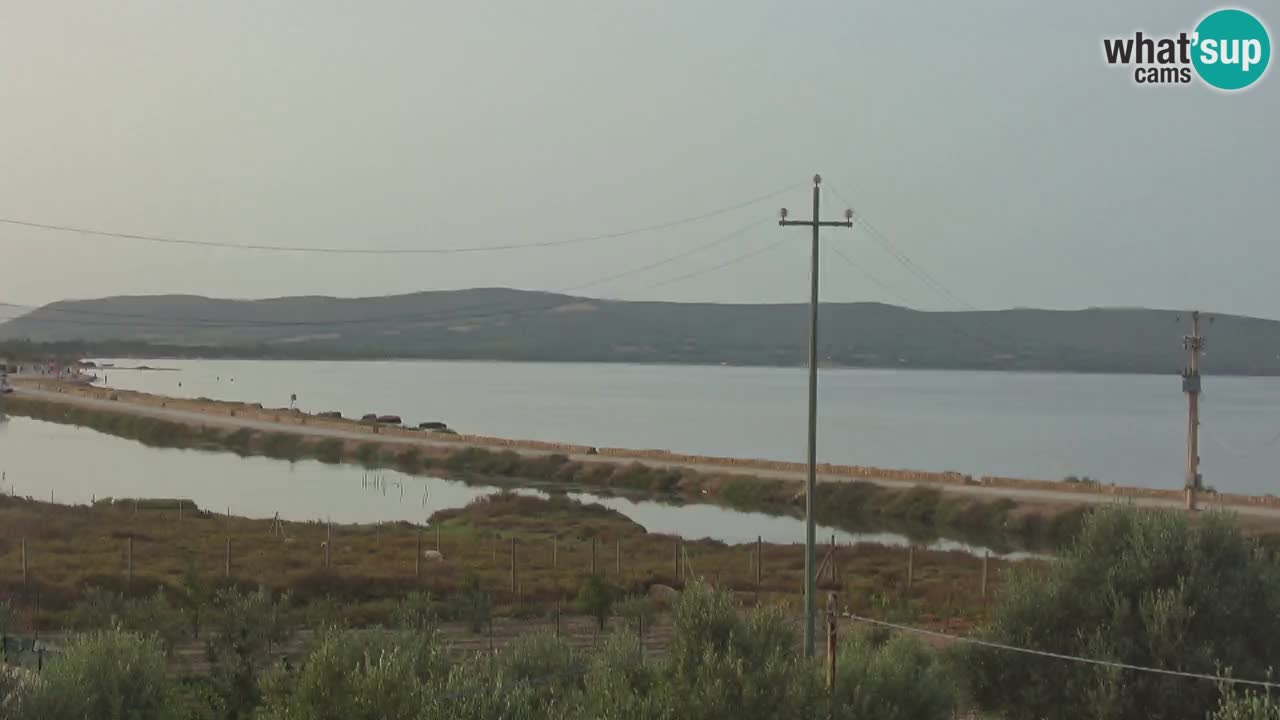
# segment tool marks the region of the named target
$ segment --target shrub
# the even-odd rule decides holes
[[[329,629],[321,633],[295,676],[278,672],[270,674],[264,682],[264,704],[257,716],[264,720],[412,720],[422,717],[421,710],[447,678],[449,663],[433,634],[381,634]]]
[[[1052,564],[1047,574],[1025,570],[1015,573],[1007,582],[987,633],[990,640],[1042,650],[1142,666],[1211,673],[1226,667],[1239,677],[1263,678],[1280,657],[1280,626],[1273,620],[1280,611],[1280,569],[1266,560],[1255,542],[1242,536],[1228,515],[1208,512],[1193,524],[1179,513],[1137,510],[1115,506],[1089,513],[1079,536]],[[979,648],[967,650],[965,660],[976,699],[987,708],[1023,717],[1047,718],[1205,717],[1219,699],[1213,686],[1160,675],[1117,671],[1102,667]]]
[[[895,636],[882,643],[877,643],[863,634],[858,634],[841,646],[837,656],[836,680],[830,717],[842,720],[859,720],[866,717],[881,720],[946,720],[951,717],[958,700],[957,687],[947,668],[936,654],[911,637]]]
[[[433,602],[431,595],[418,592],[413,592],[403,598],[392,613],[392,624],[395,628],[406,631],[419,632],[432,632],[439,626],[440,614],[437,605]]]
[[[264,590],[244,594],[232,588],[217,593],[216,602],[221,611],[221,623],[207,643],[211,684],[226,707],[227,717],[233,720],[250,717],[260,699],[259,674],[266,667],[271,646],[286,637],[287,597],[276,600]]]
[[[746,620],[738,616],[727,593],[718,593],[697,581],[683,591],[673,608],[673,631],[669,658],[663,671],[663,681],[655,698],[665,716],[703,720],[730,718],[745,720],[784,717],[816,717],[819,693],[815,675],[796,654],[796,634],[776,610],[756,610]]]
[[[70,641],[59,658],[49,663],[37,681],[18,691],[12,717],[18,720],[166,720],[172,718],[170,703],[175,691],[166,673],[163,650],[158,640],[119,630],[108,630],[81,636]]]
[[[581,587],[576,602],[580,611],[593,617],[597,620],[600,629],[604,631],[607,620],[611,613],[616,591],[600,573],[591,574]]]

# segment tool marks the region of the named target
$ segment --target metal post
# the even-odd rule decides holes
[[[816,607],[815,542],[816,444],[817,409],[817,350],[819,283],[819,228],[826,226],[852,227],[852,211],[847,209],[844,221],[820,221],[820,194],[821,176],[815,174],[813,180],[812,218],[807,221],[789,221],[785,207],[781,212],[779,224],[783,226],[807,226],[812,227],[808,362],[808,405],[807,470],[805,500],[806,519],[805,534],[805,594],[804,657],[814,657]]]
[[[1201,386],[1201,378],[1199,368],[1199,356],[1204,347],[1204,339],[1200,336],[1199,327],[1200,313],[1194,310],[1190,315],[1191,327],[1191,334],[1184,337],[1184,346],[1188,354],[1188,364],[1183,373],[1183,389],[1188,397],[1188,424],[1185,490],[1186,510],[1191,511],[1197,510],[1197,494],[1201,487],[1201,476],[1199,472],[1198,439],[1198,429],[1199,421],[1198,402]]]

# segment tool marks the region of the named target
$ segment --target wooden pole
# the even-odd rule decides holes
[[[914,546],[909,544],[908,549],[906,583],[906,588],[909,592],[913,586],[914,563]]]
[[[828,626],[826,667],[827,673],[827,689],[829,693],[833,693],[835,688],[836,674],[837,632],[837,621],[834,602],[835,598],[834,593],[828,595],[827,610],[827,622]]]
[[[764,544],[760,536],[755,536],[755,592],[760,592],[760,566],[764,565],[764,551],[763,553]]]
[[[985,602],[987,595],[988,565],[989,561],[989,552],[984,551],[982,562],[981,589],[981,596]]]
[[[834,533],[831,537],[830,552],[830,565],[828,572],[829,582],[834,584],[836,579],[837,548]]]
[[[182,518],[183,502],[181,499],[178,500],[177,519],[180,524]]]

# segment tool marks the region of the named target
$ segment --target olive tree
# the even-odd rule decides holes
[[[1180,513],[1134,509],[1115,506],[1092,512],[1075,541],[1043,573],[1027,569],[1012,576],[994,612],[986,637],[998,643],[1139,666],[1214,674],[1224,667],[1240,677],[1263,678],[1280,657],[1280,582],[1276,565],[1265,557],[1255,542],[1243,536],[1229,515],[1209,512],[1192,522]],[[1212,683],[977,647],[965,653],[975,700],[1009,718],[1073,719],[1078,718],[1204,718],[1216,705],[1219,693]]]
[[[166,673],[163,646],[158,638],[114,629],[80,636],[71,640],[57,658],[51,660],[39,676],[26,682],[6,706],[15,720],[172,720],[175,716],[171,703],[175,690]]]

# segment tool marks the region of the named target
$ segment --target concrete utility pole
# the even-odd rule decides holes
[[[805,604],[804,657],[814,657],[816,600],[815,565],[815,523],[814,512],[816,480],[817,367],[818,302],[819,294],[819,233],[821,227],[852,227],[852,209],[846,209],[843,221],[820,221],[820,192],[821,176],[815,174],[813,180],[812,218],[806,221],[787,219],[788,213],[786,207],[780,210],[779,226],[806,226],[812,228],[811,265],[811,287],[809,313],[808,382],[808,416],[806,506],[805,569],[804,600]]]
[[[1183,382],[1183,391],[1188,395],[1188,419],[1187,458],[1185,488],[1186,509],[1194,512],[1197,508],[1197,494],[1202,486],[1202,478],[1199,472],[1198,439],[1199,411],[1198,399],[1201,389],[1201,379],[1199,365],[1199,359],[1204,346],[1204,340],[1200,335],[1199,329],[1200,313],[1194,310],[1190,315],[1191,335],[1184,336],[1183,345],[1188,354],[1187,365],[1182,374]]]

